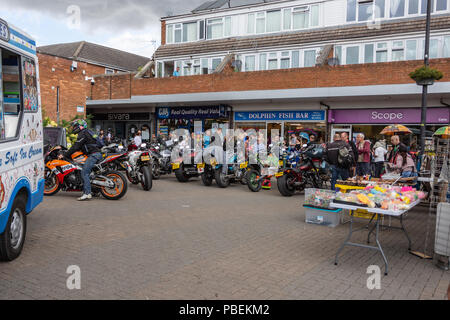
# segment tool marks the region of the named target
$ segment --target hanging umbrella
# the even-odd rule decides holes
[[[439,129],[434,133],[434,136],[442,136],[442,138],[446,139],[450,138],[450,126],[446,126]]]
[[[390,125],[383,129],[381,133],[379,134],[384,135],[388,135],[393,136],[391,135],[406,134],[412,134],[412,131],[406,127],[402,125]]]

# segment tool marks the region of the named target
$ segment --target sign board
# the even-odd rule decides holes
[[[228,117],[228,113],[225,106],[207,106],[203,107],[182,107],[178,108],[172,107],[159,107],[156,112],[158,119],[207,119],[226,118]]]
[[[315,110],[311,111],[305,110],[301,110],[297,111],[267,111],[235,112],[235,121],[247,121],[251,122],[256,121],[290,121],[313,122],[321,122],[325,121],[325,111],[321,110]]]
[[[77,106],[77,112],[80,113],[84,113],[85,108],[83,107],[85,106]]]
[[[150,113],[107,113],[103,114],[93,114],[93,120],[95,121],[99,121],[103,120],[108,121],[148,121],[152,118],[151,117]]]
[[[4,20],[0,19],[0,39],[5,41],[8,42],[9,42],[10,38],[10,31],[8,25]]]

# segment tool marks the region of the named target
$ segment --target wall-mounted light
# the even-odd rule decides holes
[[[73,72],[77,70],[77,62],[75,61],[73,61],[70,69],[72,73]]]

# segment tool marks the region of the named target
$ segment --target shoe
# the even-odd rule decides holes
[[[87,194],[83,194],[82,197],[81,197],[76,200],[81,201],[91,200],[92,199],[92,195],[91,194],[85,195]]]

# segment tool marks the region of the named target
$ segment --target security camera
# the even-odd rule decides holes
[[[91,84],[92,86],[95,85],[95,80],[93,77],[91,80]]]

